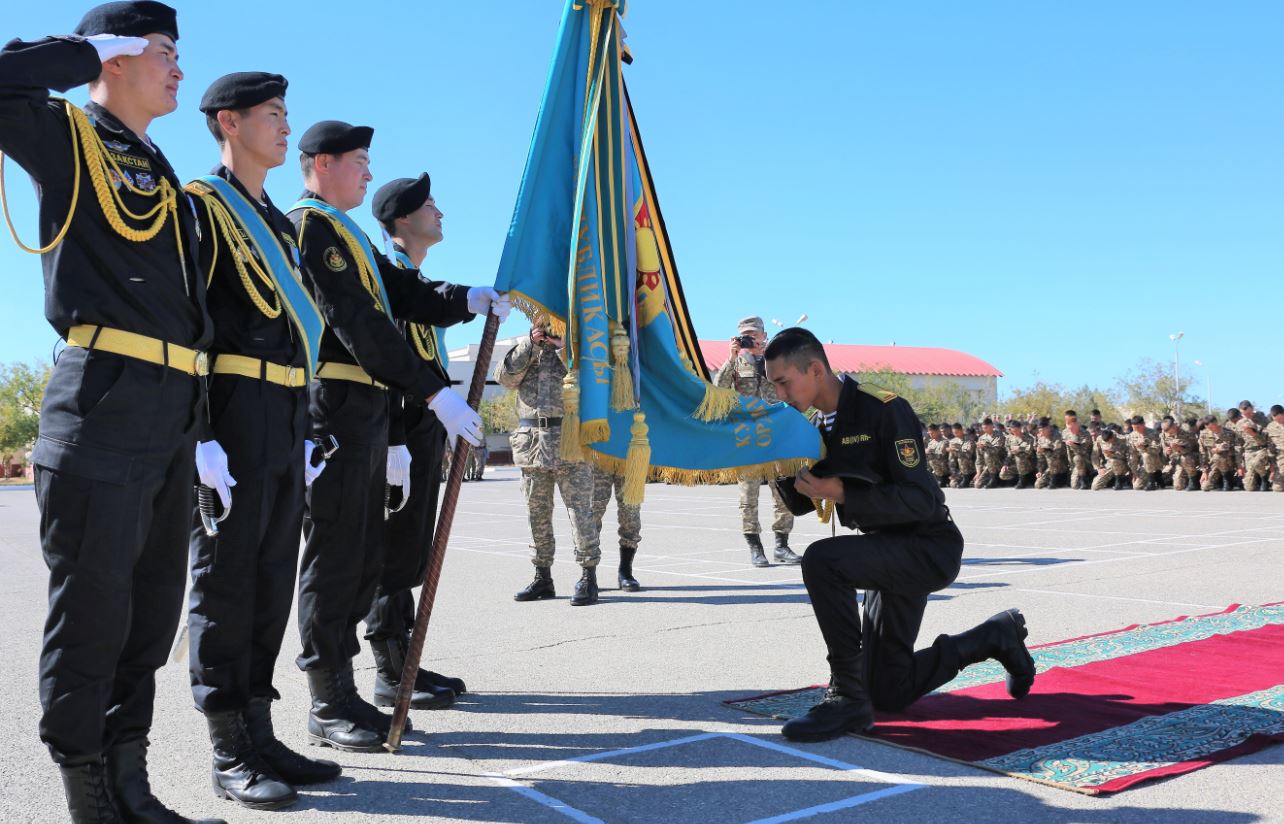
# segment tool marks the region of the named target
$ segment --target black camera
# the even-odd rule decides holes
[[[747,334],[738,336],[735,340],[739,347],[743,349],[753,349],[758,344],[752,336]]]

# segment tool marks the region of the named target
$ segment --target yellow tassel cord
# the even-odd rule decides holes
[[[212,225],[215,229],[215,254],[211,264],[210,275],[211,280],[217,258],[218,239],[220,235],[228,245],[234,264],[247,295],[258,310],[267,318],[276,319],[281,315],[282,308],[275,284],[270,274],[258,262],[236,225],[236,221],[224,205],[211,194],[209,189],[198,182],[186,186],[186,191],[199,197],[206,207]],[[271,297],[271,304],[262,294],[259,287],[255,285],[255,279],[262,283]]]
[[[623,493],[623,503],[631,505],[639,505],[643,502],[650,465],[651,450],[648,437],[648,428],[645,422],[645,414],[639,410],[633,414],[633,422],[630,429],[631,438],[625,462]]]
[[[821,524],[829,524],[835,509],[834,503],[826,499],[812,499],[814,505]]]
[[[28,247],[19,239],[9,213],[7,198],[4,194],[3,155],[0,155],[0,203],[11,234],[20,248],[32,254],[43,254],[53,250],[65,238],[78,204],[80,192],[81,170],[80,158],[83,154],[91,184],[102,211],[110,227],[121,237],[132,242],[147,242],[158,234],[172,215],[178,247],[182,248],[177,211],[177,192],[167,179],[162,177],[155,189],[148,191],[136,187],[123,172],[109,153],[84,112],[69,102],[63,101],[69,118],[74,170],[71,204],[64,225],[52,242],[41,248]],[[142,214],[135,214],[126,207],[118,188],[124,188],[138,196],[157,199],[156,205]],[[126,218],[139,223],[152,221],[146,228],[136,228],[126,223]]]
[[[694,418],[705,422],[724,420],[737,408],[740,402],[738,393],[731,387],[720,387],[708,382],[705,387],[704,396],[700,404],[693,413]]]
[[[613,411],[625,411],[638,408],[634,395],[634,385],[630,367],[630,343],[628,333],[618,324],[612,321],[611,350],[613,364],[611,393],[611,407]]]
[[[563,409],[559,458],[564,461],[583,461],[583,452],[580,439],[581,434],[579,420],[579,389],[574,371],[567,373],[563,380]]]
[[[364,288],[372,298],[375,307],[380,311],[391,311],[384,307],[380,289],[374,272],[371,267],[361,241],[355,237],[337,220],[316,209],[310,209],[305,212],[303,221],[301,221],[298,233],[300,238],[303,236],[304,222],[310,214],[316,214],[326,219],[332,226],[336,236],[340,238],[357,267],[360,280]]]
[[[512,305],[516,308],[534,324],[547,326],[555,336],[565,338],[566,324],[564,320],[553,313],[537,301],[524,294],[515,291],[511,291],[507,293]]]

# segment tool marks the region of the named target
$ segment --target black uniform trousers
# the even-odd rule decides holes
[[[189,669],[195,705],[204,713],[246,709],[252,697],[280,698],[271,682],[292,605],[304,508],[303,444],[307,429],[308,391],[241,376],[217,375],[211,379],[209,398],[213,435],[227,453],[230,473],[235,480],[232,509],[215,539],[207,536],[198,511],[193,511],[189,546],[192,583],[189,601]]]
[[[421,405],[408,404],[403,414],[406,431],[406,446],[411,454],[410,479],[410,497],[400,511],[389,516],[385,525],[384,566],[370,611],[366,618],[366,639],[379,640],[406,636],[413,627],[415,619],[415,603],[412,590],[421,585],[431,554],[441,480],[441,468],[446,445],[445,429],[434,413]]]
[[[198,379],[161,365],[72,347],[61,353],[46,391],[39,438],[33,457],[43,556],[50,571],[48,611],[39,666],[41,705],[40,735],[57,763],[64,765],[88,764],[113,745],[144,738],[151,727],[156,670],[166,663],[180,616],[184,585],[185,545],[193,499],[194,451],[204,392]]]
[[[310,414],[314,433],[336,435],[340,448],[308,490],[304,527],[305,546],[299,572],[298,618],[303,650],[296,662],[302,670],[344,668],[360,649],[355,627],[368,614],[384,563],[384,497],[387,456],[387,393],[383,389],[347,381],[322,379],[312,385]]]
[[[803,578],[833,666],[837,670],[863,653],[863,680],[876,708],[887,710],[899,710],[952,679],[960,669],[957,649],[947,636],[939,636],[930,648],[913,650],[929,595],[952,584],[960,569],[964,538],[950,519],[931,525],[920,525],[901,531],[881,531],[869,534],[836,536],[809,545],[802,562]],[[856,597],[856,589],[866,591],[863,621]]]

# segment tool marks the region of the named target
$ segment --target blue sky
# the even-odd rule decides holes
[[[1284,260],[1284,5],[1272,2],[918,2],[632,0],[625,24],[636,59],[626,74],[697,330],[703,338],[728,338],[738,317],[753,313],[789,322],[806,312],[813,332],[836,342],[949,347],[976,354],[1006,373],[1000,390],[1034,381],[1109,385],[1144,356],[1171,363],[1170,333],[1181,331],[1183,372],[1207,363],[1216,404],[1284,402],[1284,349],[1279,339]],[[295,140],[314,121],[333,117],[374,126],[373,184],[427,170],[445,217],[446,240],[429,254],[428,274],[464,283],[492,282],[510,217],[562,8],[561,0],[366,2],[354,5],[226,1],[179,4],[184,80],[178,112],[155,123],[151,132],[185,178],[205,172],[218,158],[196,106],[208,82],[229,71],[264,70],[285,73]],[[44,320],[39,264],[5,240],[0,245],[8,308],[0,328],[0,362],[47,357],[56,337]],[[29,38],[71,30],[86,6],[46,1],[5,14],[3,36]],[[9,197],[24,240],[35,241],[34,198],[21,172],[9,164]],[[301,185],[293,160],[268,178],[278,204],[291,203]],[[449,336],[452,347],[475,340],[481,327],[465,327]],[[357,216],[374,232],[367,204]],[[501,334],[524,330],[515,317]]]

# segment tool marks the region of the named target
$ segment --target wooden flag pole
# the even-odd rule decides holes
[[[390,752],[398,752],[407,718],[445,555],[470,447],[463,437],[458,437],[454,446],[452,461],[438,517],[430,561],[426,571],[418,604],[415,623],[405,658],[390,729],[383,747]],[[496,315],[488,313],[467,398],[468,405],[475,410],[479,409],[500,321]]]

